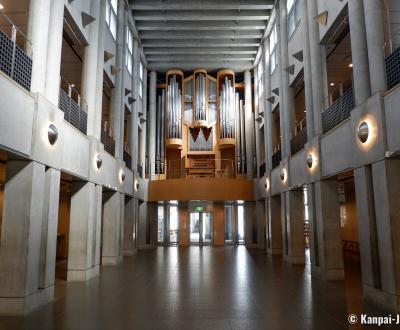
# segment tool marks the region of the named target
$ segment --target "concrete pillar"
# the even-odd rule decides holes
[[[247,247],[254,247],[255,244],[257,244],[256,238],[254,234],[254,231],[258,230],[257,229],[256,224],[257,222],[253,220],[256,219],[255,212],[255,202],[247,201],[244,204],[244,229],[245,243]]]
[[[315,192],[315,183],[311,183],[307,185],[307,204],[308,210],[309,232],[310,259],[312,274],[320,275],[320,264],[318,238],[318,225],[316,213]]]
[[[39,288],[44,289],[54,285],[55,277],[55,266],[56,258],[57,238],[58,216],[60,189],[60,171],[52,168],[48,168],[45,173],[43,208],[43,214],[41,238],[41,248],[39,272]]]
[[[123,123],[124,117],[124,85],[125,59],[124,55],[126,51],[126,46],[125,37],[126,33],[125,18],[125,4],[124,0],[119,0],[118,3],[117,29],[116,42],[116,47],[115,66],[122,69],[115,74],[115,87],[111,92],[110,115],[110,125],[112,128],[112,132],[115,143],[115,157],[121,159],[123,158],[123,133],[120,131],[124,128],[121,124],[121,120]]]
[[[310,48],[306,46],[310,44],[309,28],[308,15],[307,0],[303,0],[301,3],[301,13],[303,29],[303,41],[304,45],[306,45],[303,49],[304,80],[305,102],[306,119],[307,133],[307,138],[310,142],[315,134],[314,123],[313,93],[312,80],[312,66],[311,61]]]
[[[313,105],[314,125],[315,135],[322,135],[322,112],[325,108],[324,103],[324,87],[323,76],[322,61],[321,48],[319,38],[319,23],[314,19],[318,14],[318,0],[307,0],[308,8],[309,37],[310,58],[312,63],[311,70]]]
[[[319,270],[322,276],[329,280],[338,280],[344,278],[343,257],[341,238],[341,231],[340,212],[338,196],[337,183],[336,179],[331,181],[319,181],[315,183],[315,204],[317,228],[318,232],[317,232],[319,263]]]
[[[260,148],[260,128],[259,130],[260,125],[256,120],[254,123],[255,140],[256,170],[256,177],[259,178],[260,176],[261,155]],[[254,99],[255,115],[255,120],[258,116],[258,114],[260,110],[260,103],[259,101],[261,97],[258,93],[258,69],[256,66],[254,69],[254,93],[255,101]]]
[[[140,54],[138,41],[134,39],[133,44],[133,61],[132,88],[133,98],[137,101],[132,104],[131,109],[130,122],[129,120],[130,130],[130,147],[132,159],[132,169],[135,176],[137,173],[138,151],[138,122],[139,100],[139,86],[140,80],[139,76]]]
[[[72,192],[70,214],[70,227],[68,257],[68,270],[67,277],[68,281],[85,281],[99,274],[100,254],[101,228],[102,198],[102,187],[90,182],[72,182]]]
[[[139,205],[138,241],[138,245],[139,249],[146,249],[155,247],[157,244],[157,203],[144,202]]]
[[[282,255],[283,244],[282,237],[281,212],[281,200],[280,196],[272,196],[267,198],[265,202],[266,206],[267,222],[267,253],[273,255]]]
[[[32,54],[32,68],[31,91],[33,93],[44,93],[45,88],[48,45],[48,39],[51,5],[51,0],[31,0],[29,3],[28,24],[27,31],[27,36],[31,43],[27,42],[26,46],[27,52]]]
[[[124,227],[123,242],[123,255],[128,256],[132,255],[136,252],[136,248],[134,240],[135,239],[134,230],[134,199],[130,197],[125,197],[124,214],[124,224],[123,229]]]
[[[143,173],[143,177],[145,177],[146,168],[146,148],[147,142],[146,144],[147,136],[147,69],[143,69],[143,87],[142,96],[142,108],[141,112],[143,113],[143,117],[142,118],[146,120],[146,121],[142,123],[141,137],[140,141],[141,145],[140,150],[141,150],[140,159],[140,163],[142,163]]]
[[[292,135],[292,130],[295,124],[295,120],[294,97],[292,88],[290,86],[290,82],[289,73],[284,70],[289,66],[288,41],[286,0],[280,0],[280,43],[281,47],[280,50],[280,57],[281,65],[280,70],[281,82],[280,95],[283,100],[283,117],[280,118],[284,123],[283,127],[284,129],[284,134],[281,133],[284,138],[282,141],[282,146],[285,145],[283,149],[285,151],[282,155],[283,158],[291,156],[290,146],[290,142]]]
[[[62,48],[64,13],[64,0],[52,0],[51,5],[50,20],[49,25],[51,28],[49,29],[46,70],[45,91],[45,97],[58,107],[59,99],[61,58]]]
[[[97,18],[88,26],[89,32],[89,44],[84,49],[82,72],[82,79],[81,93],[83,104],[87,106],[88,115],[87,124],[88,122],[87,133],[88,136],[92,136],[100,140],[100,133],[101,127],[96,127],[98,119],[98,110],[101,114],[101,107],[98,109],[98,102],[95,101],[98,96],[99,85],[98,80],[100,78],[98,74],[98,62],[99,56],[98,52],[99,48],[99,42],[100,38],[104,39],[104,33],[103,36],[99,36],[100,18],[100,8],[104,0],[101,1],[91,1],[90,12],[91,15]],[[104,60],[104,53],[102,53],[103,58]],[[92,87],[96,85],[96,89]]]
[[[377,232],[377,226],[375,214],[374,195],[372,174],[372,170],[371,166],[364,166],[354,170],[357,210],[357,217],[359,234],[360,256],[364,291],[372,291],[381,287],[381,283],[379,259],[379,252]]]
[[[266,245],[266,221],[265,204],[265,200],[258,200],[260,201],[256,201],[256,209],[257,229],[257,245],[259,249],[265,249]]]
[[[124,195],[118,192],[105,192],[103,195],[103,220],[102,224],[103,228],[102,233],[102,265],[114,265],[120,263],[123,255],[122,250],[123,240],[124,214]]]
[[[304,210],[302,191],[295,191],[289,191],[281,193],[281,209],[282,225],[283,247],[283,255],[285,260],[293,264],[305,264],[305,249],[304,226],[304,218],[303,220]]]
[[[265,151],[266,169],[272,170],[273,139],[273,127],[274,127],[272,111],[272,107],[271,103],[266,99],[273,95],[271,95],[271,82],[270,67],[269,44],[269,39],[268,37],[263,40],[263,46],[262,59],[264,67],[264,77],[263,75],[264,83],[264,143]]]
[[[156,92],[157,74],[155,71],[151,71],[150,76],[149,104],[149,117],[148,122],[150,126],[149,129],[149,135],[148,139],[149,147],[148,155],[149,159],[149,176],[150,180],[153,169],[155,170],[155,164],[156,142]]]
[[[384,307],[396,311],[400,311],[400,266],[399,262],[400,256],[400,226],[399,222],[400,216],[400,206],[399,202],[400,192],[400,160],[385,160],[372,164],[373,189],[375,202],[375,211],[377,234],[380,274],[380,287],[371,287],[366,283],[363,284],[364,294],[368,300],[377,302]],[[371,244],[376,243],[370,238]]]
[[[349,20],[351,43],[353,71],[353,84],[356,106],[360,105],[366,101],[370,96],[371,87],[370,82],[369,74],[368,53],[366,36],[366,32],[364,12],[363,1],[348,1]]]
[[[252,83],[251,74],[248,70],[244,72],[245,88],[245,133],[246,153],[246,157],[247,177],[249,180],[253,179],[254,159],[254,141],[253,137],[254,129],[254,117],[252,109],[253,108],[252,97]]]
[[[369,67],[371,87],[371,93],[372,95],[380,91],[385,91],[387,87],[385,69],[385,42],[384,23],[383,19],[384,15],[383,0],[364,0],[364,5],[365,21],[367,40],[368,49]]]
[[[41,253],[48,239],[54,243],[55,237],[45,237],[45,242],[42,242],[43,213],[47,220],[53,221],[55,219],[49,219],[49,210],[52,216],[54,203],[51,196],[46,195],[50,190],[51,181],[46,180],[45,169],[44,165],[34,162],[8,160],[6,167],[6,179],[4,193],[0,257],[0,315],[6,315],[10,316],[27,314],[37,307],[53,299],[54,286],[50,284],[54,278],[44,282],[47,268],[51,266],[55,267],[55,258],[45,268],[41,264],[44,260]],[[44,209],[45,200],[49,207]],[[53,248],[49,245],[49,252]],[[45,283],[50,285],[45,287]],[[50,231],[52,226],[50,223]]]
[[[147,202],[143,202],[139,204],[139,209],[138,230],[138,235],[137,239],[138,243],[138,247],[139,249],[143,249],[147,247],[147,229],[148,213]]]

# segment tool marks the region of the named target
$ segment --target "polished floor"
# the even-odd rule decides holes
[[[140,251],[136,256],[127,258],[121,265],[102,267],[101,276],[84,284],[57,281],[55,301],[24,318],[0,318],[0,329],[14,330],[25,329],[82,329],[86,330],[119,329],[300,329],[345,329],[350,328],[347,322],[348,314],[353,313],[358,315],[362,312],[374,314],[382,312],[364,303],[361,296],[360,274],[356,266],[347,272],[347,280],[343,282],[327,282],[311,277],[309,267],[287,265],[278,257],[273,258],[258,250],[249,250],[244,247],[202,247],[178,248],[173,247],[154,250]]]

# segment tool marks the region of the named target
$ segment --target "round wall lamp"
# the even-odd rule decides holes
[[[358,138],[359,139],[361,143],[366,143],[368,139],[370,134],[370,130],[369,126],[367,122],[364,121],[359,124],[357,132]]]
[[[48,137],[48,140],[51,145],[54,145],[58,139],[58,131],[56,127],[52,122],[48,127],[47,133]]]
[[[269,179],[268,176],[265,180],[264,185],[266,191],[269,191],[270,185]]]
[[[284,169],[281,169],[280,173],[280,177],[283,182],[286,181],[286,169],[282,168]]]
[[[102,165],[102,161],[103,162],[100,154],[97,154],[96,159],[96,165],[98,169],[100,169]]]
[[[313,165],[313,157],[312,153],[309,153],[306,160],[307,166],[311,169]]]
[[[136,177],[134,184],[134,187],[135,191],[138,191],[140,186],[139,181]]]
[[[125,173],[123,169],[120,170],[120,176],[119,174],[120,178],[121,183],[124,182],[125,178]]]

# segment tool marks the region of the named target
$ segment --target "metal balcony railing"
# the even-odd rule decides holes
[[[305,127],[300,131],[298,131],[296,135],[291,139],[291,154],[292,156],[304,148],[304,147],[307,142],[307,128]]]
[[[64,113],[64,120],[68,122],[84,134],[88,133],[87,132],[87,111],[79,105],[76,101],[71,98],[71,94],[66,92],[62,89],[60,89],[59,100],[59,107]]]
[[[0,30],[0,70],[2,71],[21,86],[28,91],[30,92],[32,71],[32,59],[17,43],[17,36],[22,36],[29,46],[31,43],[25,35],[6,14],[0,11],[0,14],[5,20],[7,24],[1,28],[6,29],[9,25],[11,29],[10,33],[11,37],[6,34],[4,30]]]
[[[353,89],[349,88],[346,92],[335,101],[327,110],[322,113],[322,121],[323,135],[337,126],[346,119],[350,117],[350,113],[354,108],[354,100]]]
[[[279,148],[272,156],[272,168],[278,167],[279,166],[282,159],[281,152],[281,151]]]
[[[108,123],[104,122],[102,122],[101,137],[101,142],[102,142],[104,146],[104,150],[114,156],[115,154],[115,142],[112,136],[112,133],[108,125]]]
[[[387,57],[385,61],[386,71],[387,85],[388,89],[391,89],[399,84],[400,84],[400,48],[398,48],[391,54]]]
[[[130,154],[125,150],[123,152],[123,159],[125,162],[126,166],[130,169],[132,169],[132,158]]]

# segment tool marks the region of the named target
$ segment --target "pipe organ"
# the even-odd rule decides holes
[[[170,70],[166,73],[165,82],[157,85],[156,144],[156,164],[152,167],[158,179],[201,177],[234,177],[243,173],[245,161],[245,146],[243,93],[244,89],[243,83],[237,84],[235,80],[235,73],[230,70],[220,70],[215,78],[203,69],[197,69],[190,75],[185,77],[184,72],[177,70]]]

